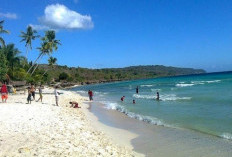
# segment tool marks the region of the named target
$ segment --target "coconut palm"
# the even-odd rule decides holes
[[[4,21],[0,21],[0,34],[6,33],[9,34],[10,32],[6,30],[5,31],[3,27]],[[0,36],[0,42],[3,48],[4,46],[5,48],[5,43],[4,39]]]
[[[29,49],[32,50],[32,40],[34,40],[40,36],[38,35],[34,35],[38,32],[36,30],[32,30],[34,29],[30,26],[28,26],[26,32],[21,31],[21,35],[19,36],[23,39],[19,42],[25,42],[26,44],[25,43],[26,51],[26,56],[25,56],[27,60],[28,52]]]
[[[50,57],[48,60],[49,65],[48,63],[48,65],[53,69],[53,68],[57,61],[57,58],[53,57]],[[43,76],[47,73],[48,69],[44,72]]]
[[[55,37],[56,37],[55,35],[55,31],[51,30],[45,32],[45,37],[44,37],[41,39],[42,41],[41,47],[38,48],[40,52],[39,56],[37,58],[32,66],[33,67],[34,67],[38,60],[42,58],[45,55],[51,55],[55,49],[55,52],[58,48],[58,45],[62,45],[60,44],[60,40],[56,40]],[[37,68],[39,64],[38,63],[31,74],[32,75]],[[29,71],[32,69],[30,68],[28,71]]]
[[[50,52],[52,53],[55,49],[55,52],[58,48],[58,45],[62,45],[60,44],[60,40],[56,40],[55,37],[56,39],[55,31],[51,30],[45,32],[45,37],[42,38],[42,42],[43,41],[47,43],[46,46],[46,47],[49,51]]]
[[[5,54],[7,61],[7,65],[10,69],[12,73],[12,77],[13,76],[14,68],[16,65],[20,65],[20,59],[21,61],[22,57],[18,55],[21,53],[17,48],[16,49],[14,44],[9,44],[5,46],[6,47],[1,48],[1,52]]]

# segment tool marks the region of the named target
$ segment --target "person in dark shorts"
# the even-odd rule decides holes
[[[31,104],[31,97],[32,95],[30,87],[28,87],[28,92],[27,103],[30,104]]]
[[[160,100],[159,92],[157,90],[156,96],[157,94],[156,100]]]
[[[139,93],[139,89],[137,85],[136,90],[137,95]]]
[[[136,103],[134,99],[133,102],[134,105]]]
[[[31,85],[31,94],[33,98],[34,101],[35,99],[35,89],[34,85]]]
[[[90,89],[88,92],[90,102],[92,99],[93,101],[93,93]]]

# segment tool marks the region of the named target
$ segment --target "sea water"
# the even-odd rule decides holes
[[[172,77],[168,77],[119,82],[80,86],[73,89],[79,93],[86,96],[89,89],[93,91],[94,95],[94,100],[103,104],[105,109],[112,110],[116,110],[125,114],[130,117],[152,124],[166,127],[183,128],[192,130],[232,140],[232,72],[228,72],[224,73],[218,73]],[[156,101],[156,94],[157,90],[160,94],[160,101]],[[139,94],[136,93],[136,87],[139,86]],[[125,98],[122,103],[120,99],[123,95]],[[131,103],[135,100],[136,104]]]

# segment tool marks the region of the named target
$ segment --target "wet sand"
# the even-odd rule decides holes
[[[115,137],[113,139],[117,141],[123,139],[124,143],[130,144],[134,149],[134,151],[139,153],[144,154],[149,157],[155,157],[153,156],[162,157],[187,157],[197,157],[201,156],[208,157],[232,157],[232,141],[204,134],[190,130],[176,128],[178,129],[159,126],[153,125],[128,117],[124,114],[114,110],[108,110],[102,107],[104,105],[94,102],[90,104],[89,111],[97,117],[98,121],[106,126],[101,128],[111,137]],[[123,132],[129,132],[133,133],[133,136],[129,136],[126,134],[115,136],[115,128],[120,129],[125,131]]]

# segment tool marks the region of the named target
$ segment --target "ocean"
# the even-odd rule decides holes
[[[232,72],[227,72],[223,73],[216,73],[196,75],[157,78],[109,83],[81,86],[71,89],[79,93],[86,96],[89,89],[93,91],[94,95],[94,101],[102,104],[106,110],[116,110],[123,113],[132,118],[142,121],[144,121],[152,125],[160,125],[165,127],[178,128],[184,128],[211,135],[232,140]],[[156,93],[158,90],[160,94],[160,101],[156,101]],[[139,86],[139,93],[136,95],[136,87]],[[125,100],[121,102],[120,98],[125,95]],[[131,103],[135,100],[136,104]]]

